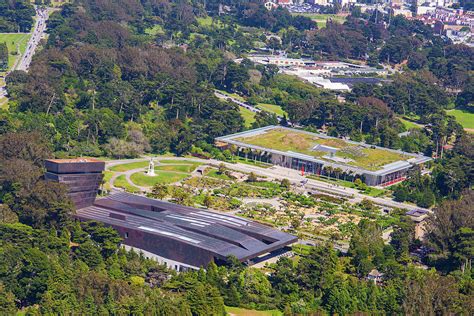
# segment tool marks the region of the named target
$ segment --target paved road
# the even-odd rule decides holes
[[[215,95],[220,99],[227,100],[229,100],[234,103],[238,104],[238,105],[247,109],[251,111],[256,113],[261,112],[261,110],[247,103],[241,101],[228,95],[222,93],[218,91],[214,91]]]
[[[36,20],[33,32],[30,38],[24,53],[20,58],[15,64],[12,70],[19,70],[28,71],[33,55],[34,55],[40,41],[44,36],[46,28],[46,22],[49,16],[49,9],[36,7]],[[7,97],[7,91],[5,85],[0,88],[0,97]]]
[[[216,90],[214,92],[215,96],[219,98],[219,99],[228,100],[236,104],[253,112],[257,113],[262,111],[262,110],[247,103],[241,101],[228,95],[222,93]],[[283,119],[283,117],[278,115],[277,114],[277,118],[279,122]],[[289,121],[286,122],[291,125],[292,123]]]
[[[16,70],[28,71],[32,58],[41,40],[44,36],[46,28],[46,22],[48,18],[49,14],[48,9],[44,8],[36,7],[36,20],[33,32],[27,45],[25,52],[22,56],[16,67]]]
[[[393,208],[399,208],[408,210],[419,209],[423,209],[411,204],[397,202],[387,197],[380,197],[376,198],[365,195],[352,188],[347,188],[329,183],[303,177],[299,171],[277,166],[269,168],[263,168],[246,164],[238,163],[234,164],[228,163],[224,163],[227,168],[242,172],[248,173],[253,172],[257,175],[266,177],[271,180],[279,180],[283,178],[287,178],[295,185],[300,186],[306,191],[319,192],[331,195],[346,197],[352,202],[359,202],[365,199],[369,200],[379,206]],[[211,164],[217,166],[224,162],[212,159],[206,160],[195,158],[178,158],[171,158],[174,160],[186,160],[200,162],[204,164]],[[105,162],[108,168],[115,165],[138,161],[146,161],[150,158],[142,158],[130,160],[117,160]],[[155,160],[170,159],[169,157],[162,157]],[[301,183],[302,180],[307,181],[303,187]]]

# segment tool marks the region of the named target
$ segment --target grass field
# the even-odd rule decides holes
[[[281,311],[277,310],[271,310],[261,311],[245,309],[244,308],[230,307],[226,306],[225,309],[228,314],[228,315],[239,316],[282,316],[283,314]]]
[[[24,33],[0,33],[0,42],[5,42],[7,45],[9,53],[9,69],[13,66],[17,58],[21,57],[17,53],[19,48],[21,55],[25,52],[28,41],[30,37],[30,34]]]
[[[241,96],[235,93],[229,93],[225,91],[221,90],[217,90],[219,93],[220,91],[220,93],[233,98],[242,102],[246,102],[246,100]]]
[[[127,180],[125,175],[121,175],[115,179],[114,186],[120,188],[125,189],[127,192],[136,193],[140,192],[140,189],[136,187],[129,184]]]
[[[0,97],[0,109],[6,109],[4,110],[8,109],[8,99],[5,97]]]
[[[260,103],[255,107],[268,112],[273,113],[279,116],[284,117],[282,116],[287,116],[287,114],[280,106],[272,104]]]
[[[149,163],[149,161],[142,161],[138,162],[135,162],[117,165],[110,168],[109,169],[110,171],[119,172],[124,172],[129,170],[148,167]]]
[[[146,34],[154,36],[160,33],[160,34],[164,34],[164,31],[162,26],[158,24],[150,28],[145,29],[145,32]]]
[[[110,190],[110,186],[109,182],[112,177],[114,173],[111,171],[106,170],[106,171],[103,172],[104,176],[103,180],[104,184],[104,189],[109,190]]]
[[[151,187],[158,183],[163,184],[167,184],[177,182],[182,180],[189,176],[189,174],[184,174],[165,171],[158,171],[156,176],[148,176],[142,172],[138,172],[131,175],[131,181],[135,184],[139,186],[146,187]]]
[[[377,170],[383,166],[390,163],[401,160],[405,160],[409,157],[395,152],[377,148],[364,148],[348,143],[342,139],[332,138],[325,139],[318,136],[295,131],[276,128],[261,134],[245,137],[236,138],[235,140],[254,145],[277,150],[284,152],[290,151],[307,155],[317,158],[330,161],[327,157],[328,152],[312,149],[317,145],[322,145],[337,148],[336,157],[350,159],[347,164],[370,170]]]
[[[199,164],[184,164],[180,165],[159,165],[155,167],[155,170],[158,171],[168,171],[177,172],[190,173],[194,171]]]
[[[409,130],[410,129],[419,129],[423,127],[423,125],[419,124],[416,123],[409,120],[407,120],[403,118],[399,118],[399,119],[405,127],[405,128]]]
[[[255,122],[255,117],[256,113],[245,108],[241,107],[239,107],[240,113],[244,120],[244,123],[245,127],[251,127],[252,123]]]
[[[459,122],[464,128],[470,132],[474,133],[474,113],[469,112],[461,109],[456,109],[452,110],[448,110],[446,113],[455,117],[457,122]]]
[[[235,162],[242,163],[246,164],[251,165],[257,166],[263,168],[269,168],[273,166],[273,165],[268,163],[257,161],[259,160],[255,161],[252,159],[245,159],[244,157],[240,157],[236,156],[233,161]]]
[[[217,169],[215,169],[211,168],[213,169],[208,169],[204,176],[206,176],[223,180],[231,180],[231,178],[225,174],[220,174]]]
[[[342,24],[343,23],[345,22],[346,18],[347,17],[333,14],[327,14],[307,13],[295,13],[295,15],[301,15],[306,16],[310,18],[316,22],[319,28],[324,28],[326,25],[328,19],[332,19],[332,20]]]

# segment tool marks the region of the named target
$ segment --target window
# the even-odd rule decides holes
[[[125,238],[126,240],[129,236],[129,233],[127,232],[125,232]]]

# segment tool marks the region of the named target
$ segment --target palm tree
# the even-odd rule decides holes
[[[261,151],[261,150],[256,149],[253,151],[254,157],[254,162],[256,162],[257,158],[258,156],[259,158],[262,152]]]
[[[249,148],[244,148],[243,151],[244,152],[246,161],[248,161],[248,155],[251,151],[251,149]]]
[[[329,166],[324,167],[323,169],[326,174],[328,178],[328,180],[331,176],[332,171],[333,173],[333,167]]]
[[[235,154],[238,152],[238,149],[236,145],[232,144],[229,147],[229,149],[232,155],[232,162],[234,159]]]

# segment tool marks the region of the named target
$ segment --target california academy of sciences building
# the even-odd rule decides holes
[[[297,237],[256,222],[228,214],[193,208],[122,192],[102,198],[96,199],[96,195],[103,177],[102,172],[105,166],[103,161],[88,158],[47,160],[45,164],[46,170],[45,179],[62,183],[67,186],[69,196],[76,207],[75,217],[82,221],[97,221],[117,230],[123,239],[122,245],[127,249],[133,249],[174,269],[180,271],[205,267],[212,261],[218,264],[223,263],[231,256],[235,256],[239,261],[250,264],[270,256],[284,252],[287,246],[297,241]]]
[[[247,157],[271,164],[302,171],[307,174],[325,175],[336,170],[341,174],[350,175],[351,178],[359,177],[369,186],[384,186],[403,181],[406,177],[408,170],[417,165],[422,165],[432,159],[425,156],[332,137],[326,135],[278,126],[265,127],[216,138],[216,146],[224,150],[230,149],[240,156]]]

